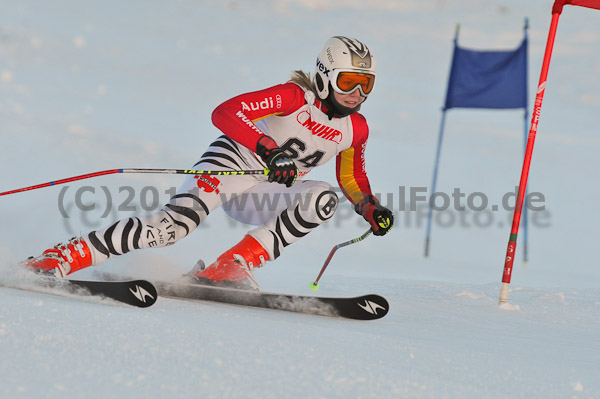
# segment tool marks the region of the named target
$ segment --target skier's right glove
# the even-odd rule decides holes
[[[294,183],[298,175],[298,170],[294,162],[282,149],[278,147],[275,141],[270,136],[264,136],[259,139],[256,152],[261,158],[269,170],[268,178],[269,182],[276,182],[291,187]]]
[[[355,211],[363,217],[371,226],[374,235],[383,236],[391,230],[394,221],[393,212],[380,204],[373,195],[368,195],[355,205]]]

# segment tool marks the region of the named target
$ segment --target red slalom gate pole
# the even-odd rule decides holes
[[[532,117],[526,148],[522,171],[520,180],[518,193],[513,216],[513,221],[506,254],[502,279],[502,285],[499,298],[499,305],[508,302],[509,286],[511,279],[515,254],[516,254],[517,238],[528,178],[535,139],[540,116],[550,62],[559,19],[562,8],[553,7],[552,18],[543,61]]]

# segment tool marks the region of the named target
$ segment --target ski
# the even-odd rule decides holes
[[[4,286],[24,290],[57,295],[64,294],[70,294],[80,296],[95,296],[108,298],[126,304],[142,308],[148,307],[154,304],[157,299],[157,291],[153,284],[145,280],[113,281],[95,281],[64,279],[46,276],[37,276],[33,279],[27,280],[26,284],[12,284]]]
[[[210,301],[238,305],[317,315],[339,317],[357,320],[373,320],[383,318],[389,312],[389,304],[384,297],[373,294],[351,297],[322,297],[299,295],[294,295],[218,287],[191,283],[178,283],[154,282],[160,296],[183,299]]]

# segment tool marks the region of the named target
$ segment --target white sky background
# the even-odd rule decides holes
[[[325,3],[313,1],[140,2],[105,2],[100,6],[72,1],[46,3],[1,1],[0,30],[0,136],[1,191],[91,172],[124,167],[183,168],[191,167],[219,132],[210,123],[210,113],[220,102],[235,95],[286,81],[292,69],[313,70],[314,61],[327,37],[340,34],[356,37],[365,42],[377,57],[378,75],[375,91],[362,110],[372,128],[366,163],[374,191],[392,193],[397,204],[399,187],[429,187],[456,23],[461,23],[459,44],[478,49],[515,49],[521,40],[524,18],[529,17],[529,97],[531,110],[550,22],[551,0],[507,1],[334,1]],[[550,227],[530,229],[530,263],[524,269],[518,257],[512,283],[596,287],[600,277],[596,259],[598,190],[594,180],[600,146],[597,127],[600,93],[600,12],[567,6],[561,15],[530,175],[530,190],[545,194]],[[340,250],[336,258],[346,270],[418,279],[487,282],[499,282],[509,231],[510,214],[498,213],[491,227],[433,226],[431,258],[423,259],[424,221],[420,228],[406,222],[413,214],[398,214],[397,227],[386,238],[370,238],[357,247]],[[457,186],[463,193],[484,192],[494,204],[519,182],[523,149],[523,111],[449,110],[437,190],[449,193]],[[104,226],[131,213],[112,214],[96,226],[94,214],[73,213],[68,221],[61,216],[57,205],[60,186],[0,198],[0,251],[8,261],[22,259],[71,236]],[[232,225],[217,211],[199,231],[172,248],[131,255],[107,267],[139,269],[142,274],[151,263],[158,272],[169,273],[166,264],[185,271],[201,256],[209,261],[244,235],[245,227]],[[289,248],[269,273],[285,273],[293,268],[305,270],[308,279],[314,277],[332,245],[360,235],[367,227],[342,204],[338,220]],[[133,185],[138,193],[143,186],[155,185],[166,202],[165,190],[180,185],[181,177],[114,175],[71,185],[67,199],[82,185],[108,186],[117,198],[120,186]],[[333,162],[308,177],[335,182]],[[103,197],[97,196],[98,207],[103,208]]]

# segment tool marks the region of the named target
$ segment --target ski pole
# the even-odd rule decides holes
[[[132,173],[163,174],[206,175],[228,176],[251,175],[268,175],[269,171],[267,168],[255,170],[232,170],[228,171],[208,170],[169,169],[146,169],[135,168],[131,169],[115,169],[96,172],[77,176],[53,181],[32,186],[12,190],[0,193],[1,196],[57,185],[100,176],[121,173]]]
[[[370,229],[359,237],[339,244],[335,245],[330,252],[322,268],[315,281],[310,283],[310,288],[315,291],[319,289],[319,285],[318,283],[328,265],[336,251],[340,248],[352,244],[362,241],[366,238],[372,233],[372,229]]]

